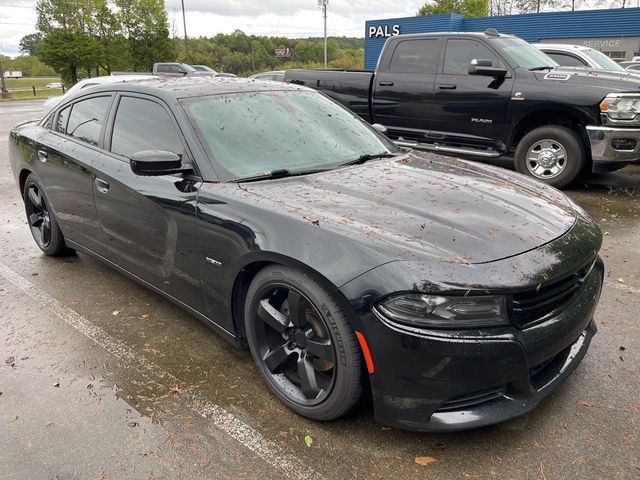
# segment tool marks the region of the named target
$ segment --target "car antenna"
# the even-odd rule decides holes
[[[500,35],[498,31],[494,28],[487,28],[484,33],[485,35],[490,36],[495,36],[499,37]]]

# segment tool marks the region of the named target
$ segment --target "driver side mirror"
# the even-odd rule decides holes
[[[145,150],[133,154],[130,158],[130,165],[131,169],[136,175],[145,176],[159,176],[185,172],[187,169],[183,167],[181,156],[173,152],[160,150]]]
[[[183,75],[186,76],[188,72],[182,69],[178,69],[178,73]]]
[[[499,78],[505,77],[508,73],[506,68],[498,67],[493,67],[492,61],[487,59],[474,59],[470,61],[468,73],[471,75],[487,76]]]

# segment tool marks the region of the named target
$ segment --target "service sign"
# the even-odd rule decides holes
[[[390,26],[388,25],[370,26],[368,30],[368,34],[369,38],[373,38],[386,37],[396,36],[400,34],[400,24],[395,24]]]

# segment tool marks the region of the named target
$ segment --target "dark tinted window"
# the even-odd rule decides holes
[[[137,152],[145,150],[162,150],[169,151],[182,155],[184,151],[181,141],[168,113],[161,105],[149,100],[131,97],[124,97],[120,100],[116,116],[112,135],[111,152],[128,157]]]
[[[563,66],[568,66],[583,67],[587,65],[585,62],[578,58],[568,54],[551,52],[544,52],[550,57],[560,65]]]
[[[446,48],[443,73],[448,74],[468,74],[469,67],[471,60],[475,59],[490,60],[493,67],[503,66],[494,53],[483,44],[471,39],[448,39]]]
[[[439,49],[439,39],[435,38],[433,39],[407,40],[399,42],[393,54],[390,66],[390,70],[394,72],[405,73],[435,73],[437,64]]]
[[[627,68],[627,69],[636,70],[640,70],[640,64],[636,65],[632,65],[628,67]]]
[[[67,134],[86,142],[94,145],[98,145],[100,133],[107,108],[111,99],[109,96],[103,97],[96,97],[80,101],[73,104],[66,131]]]
[[[157,65],[156,69],[158,73],[159,72],[167,73],[171,71],[171,67],[167,65]]]
[[[69,114],[71,107],[69,106],[59,112],[55,126],[55,130],[65,134],[67,125]]]

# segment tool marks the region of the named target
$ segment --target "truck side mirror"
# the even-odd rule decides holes
[[[505,77],[507,74],[507,69],[500,67],[493,67],[492,61],[487,59],[474,59],[470,61],[468,73],[471,75],[487,76],[499,78]]]

